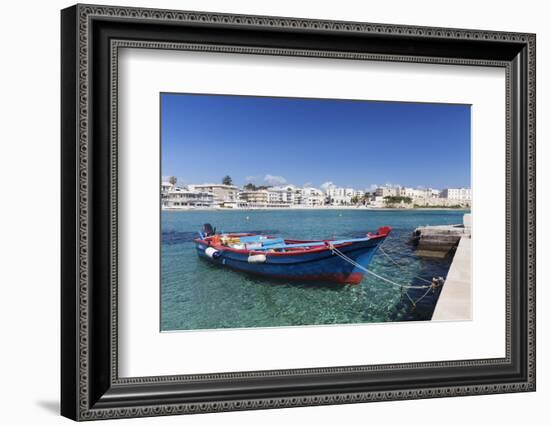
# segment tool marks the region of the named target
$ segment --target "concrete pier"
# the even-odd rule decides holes
[[[412,241],[417,245],[416,254],[419,256],[434,257],[444,257],[453,249],[457,247],[462,237],[470,237],[470,227],[464,224],[428,226],[419,227],[413,232]]]
[[[471,238],[461,238],[448,274],[440,294],[431,320],[441,321],[452,320],[467,320],[472,318],[471,305],[472,305],[471,294]]]
[[[471,249],[472,245],[471,234],[471,214],[464,215],[464,228],[466,232],[460,239],[450,268],[436,305],[434,312],[431,319],[437,321],[462,320],[468,320],[472,318],[472,266]]]

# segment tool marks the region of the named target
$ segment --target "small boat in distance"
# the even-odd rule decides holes
[[[376,234],[369,233],[363,238],[336,240],[294,240],[249,233],[228,233],[218,234],[210,224],[204,224],[199,238],[195,239],[197,253],[199,257],[217,265],[252,274],[271,278],[296,281],[306,281],[329,282],[343,284],[359,284],[371,259],[379,246],[390,233],[392,227],[380,227]]]

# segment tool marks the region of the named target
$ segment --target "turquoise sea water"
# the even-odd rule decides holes
[[[316,239],[362,237],[369,231],[376,231],[378,227],[389,225],[394,229],[381,247],[401,266],[396,265],[378,250],[368,269],[402,284],[420,285],[425,284],[414,276],[430,279],[435,276],[446,277],[451,259],[434,260],[416,257],[409,241],[412,232],[417,226],[461,223],[464,211],[450,210],[329,210],[211,211],[161,212],[161,331],[205,329],[363,323],[397,321],[430,320],[438,293],[431,293],[414,308],[401,290],[367,274],[360,285],[338,285],[273,281],[218,267],[198,259],[193,241],[203,223],[211,223],[220,232],[255,232],[295,239]],[[409,290],[409,295],[415,300],[424,294],[425,290]]]

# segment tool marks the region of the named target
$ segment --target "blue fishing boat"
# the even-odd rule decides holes
[[[298,281],[332,282],[342,284],[359,284],[369,263],[377,249],[391,231],[391,227],[382,227],[374,234],[368,233],[362,238],[335,240],[294,240],[249,233],[219,233],[209,224],[204,224],[199,238],[195,239],[197,253],[200,258],[221,266],[248,273],[271,278]]]

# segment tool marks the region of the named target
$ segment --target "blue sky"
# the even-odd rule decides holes
[[[367,189],[375,185],[396,184],[405,186],[442,188],[470,186],[470,105],[463,105],[310,99],[209,95],[169,94],[162,93],[161,98],[161,128],[162,176],[176,176],[181,184],[221,182],[224,175],[230,175],[234,183],[240,186],[246,183],[265,184],[291,183],[299,186],[308,184],[318,187],[327,182],[340,186]]]

